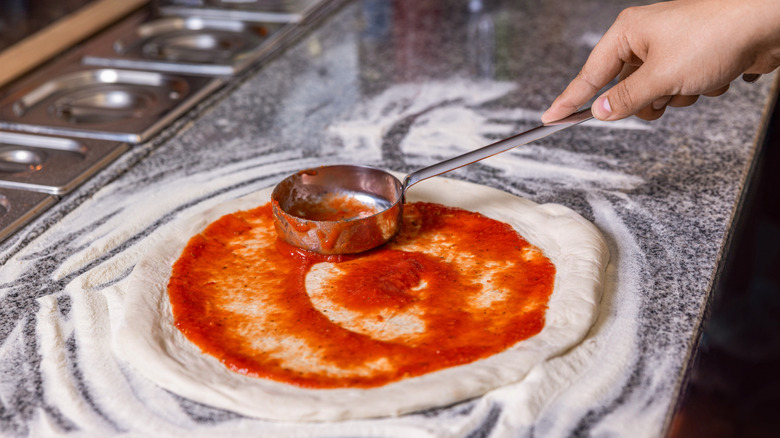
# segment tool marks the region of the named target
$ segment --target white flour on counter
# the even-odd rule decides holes
[[[551,194],[550,189],[583,193],[593,220],[607,238],[612,257],[598,321],[581,345],[531,371],[524,380],[458,405],[400,417],[315,424],[276,423],[252,419],[185,400],[143,379],[114,354],[123,348],[111,338],[123,310],[128,275],[139,258],[165,235],[171,221],[274,184],[285,174],[326,163],[322,157],[300,157],[298,153],[282,151],[190,174],[180,170],[150,182],[133,170],[98,192],[8,261],[0,270],[3,280],[20,282],[28,271],[41,269],[43,261],[53,256],[57,267],[51,271],[50,281],[63,286],[38,299],[35,327],[43,397],[30,424],[32,435],[51,436],[71,430],[74,436],[149,435],[160,436],[230,436],[251,434],[277,437],[352,436],[457,437],[479,431],[477,436],[570,436],[588,412],[618,397],[613,392],[625,386],[631,364],[637,360],[637,313],[642,287],[641,266],[643,254],[624,221],[625,212],[652,219],[652,215],[639,209],[624,193],[641,185],[641,179],[609,169],[618,167],[604,158],[562,149],[530,146],[481,163],[494,170],[505,185],[521,180],[528,190]],[[456,79],[433,84],[407,84],[390,88],[332,125],[324,155],[330,163],[340,156],[375,166],[382,157],[382,144],[391,129],[404,119],[412,123],[398,146],[410,162],[433,162],[491,142],[490,137],[510,135],[516,126],[534,125],[539,112],[519,109],[500,110],[488,104],[515,90],[511,83],[473,82]],[[584,126],[575,129],[647,129],[641,122]],[[640,402],[603,414],[620,416],[621,410],[644,407]],[[662,411],[644,415],[650,421],[661,422]],[[146,159],[157,160],[156,153]]]
[[[535,127],[540,123],[541,111],[518,108],[496,109],[488,104],[515,90],[515,85],[507,82],[476,82],[456,79],[451,81],[400,85],[390,88],[372,100],[359,106],[349,120],[337,123],[330,127],[330,132],[338,138],[339,149],[331,150],[353,160],[381,160],[383,138],[400,122],[409,123],[408,132],[400,142],[399,149],[409,157],[424,155],[417,167],[423,167],[456,156]],[[607,158],[530,144],[486,159],[480,163],[504,172],[507,178],[553,180],[570,188],[584,189],[584,185],[628,191],[642,183],[641,178],[614,171],[607,171],[600,165],[606,163],[613,168],[619,166]],[[649,129],[647,123],[629,119],[609,123],[593,120],[572,129],[615,129],[645,131]]]
[[[416,115],[423,114],[439,107],[460,108],[467,112],[466,107],[482,105],[487,102],[497,99],[514,89],[517,85],[507,82],[475,82],[455,79],[450,81],[421,84],[405,84],[393,86],[366,103],[359,104],[349,119],[335,123],[329,130],[344,144],[336,151],[346,157],[357,156],[366,160],[381,159],[381,144],[391,128],[399,122]],[[445,129],[435,125],[429,127],[432,132],[442,132],[454,129],[462,136],[459,144],[480,143],[479,119],[466,117],[458,120],[451,120]],[[429,143],[422,143],[416,146],[418,151],[433,152]]]

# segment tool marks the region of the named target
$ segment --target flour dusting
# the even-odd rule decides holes
[[[330,162],[336,154],[365,164],[382,165],[384,143],[399,123],[408,123],[408,130],[396,145],[412,165],[424,157],[429,161],[449,157],[512,133],[518,127],[536,123],[538,111],[523,109],[498,110],[490,104],[515,90],[515,84],[454,79],[432,84],[406,84],[392,87],[345,115],[328,129],[328,139],[323,148],[326,157],[303,157],[295,151],[285,149],[235,162],[189,171],[184,167],[160,176],[161,168],[155,169],[156,154],[149,156],[150,169],[130,173],[119,183],[106,186],[17,254],[2,268],[3,276],[22,282],[27,271],[39,269],[51,257],[59,257],[50,281],[65,285],[58,293],[39,297],[35,324],[42,361],[40,376],[49,404],[58,407],[56,417],[40,409],[31,428],[51,435],[75,428],[87,436],[110,435],[125,432],[201,436],[261,431],[275,436],[378,435],[441,436],[441,430],[459,436],[486,420],[502,405],[501,426],[493,429],[492,437],[510,436],[539,422],[550,427],[546,414],[557,416],[550,436],[565,436],[576,426],[573,422],[588,403],[605,399],[624,376],[618,369],[634,359],[631,318],[628,313],[635,303],[607,298],[597,324],[579,347],[532,370],[524,380],[491,392],[482,398],[425,414],[370,420],[354,420],[322,425],[270,423],[192,402],[152,385],[119,359],[123,346],[112,341],[126,296],[127,278],[140,258],[171,231],[171,223],[269,186],[292,172]],[[633,262],[641,252],[633,245],[620,213],[614,213],[614,203],[628,204],[623,192],[643,185],[642,179],[610,169],[618,166],[604,158],[568,149],[531,145],[481,163],[506,184],[522,180],[528,188],[549,194],[552,180],[557,190],[587,190],[594,219],[618,250],[605,289],[608,297],[620,291],[629,298],[640,286]],[[577,129],[647,129],[642,123],[605,126],[597,124]],[[563,389],[573,385],[585,385],[579,397]],[[608,367],[601,366],[606,344],[610,345]],[[560,417],[560,409],[573,411],[571,417]]]

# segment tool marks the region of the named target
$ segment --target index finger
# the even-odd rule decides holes
[[[618,75],[623,68],[624,62],[620,55],[620,46],[614,24],[597,44],[594,48],[580,71],[561,94],[554,100],[550,107],[542,116],[542,121],[546,123],[561,119],[576,111],[589,100],[602,88]]]

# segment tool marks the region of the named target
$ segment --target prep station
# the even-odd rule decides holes
[[[297,170],[328,164],[363,164],[406,173],[536,126],[541,113],[576,73],[626,1],[355,0],[171,1],[139,5],[45,61],[7,81],[0,89],[0,394],[2,436],[114,436],[463,436],[664,436],[670,429],[749,189],[775,103],[777,75],[765,75],[753,84],[736,81],[724,96],[670,111],[654,123],[633,118],[611,123],[592,121],[446,175],[496,188],[536,202],[564,204],[595,224],[606,238],[611,256],[598,319],[582,345],[553,360],[555,367],[482,397],[401,417],[327,423],[271,422],[199,404],[155,386],[122,360],[112,334],[119,322],[128,276],[148,248],[163,237],[170,222],[273,185]]]

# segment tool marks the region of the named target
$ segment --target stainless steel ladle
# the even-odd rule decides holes
[[[408,174],[402,182],[390,173],[372,167],[349,165],[326,166],[300,171],[281,181],[271,194],[275,228],[279,237],[291,245],[322,254],[346,254],[362,252],[384,244],[394,236],[401,226],[402,210],[406,191],[416,183],[537,140],[593,118],[589,107],[556,122],[544,124],[522,133]]]

